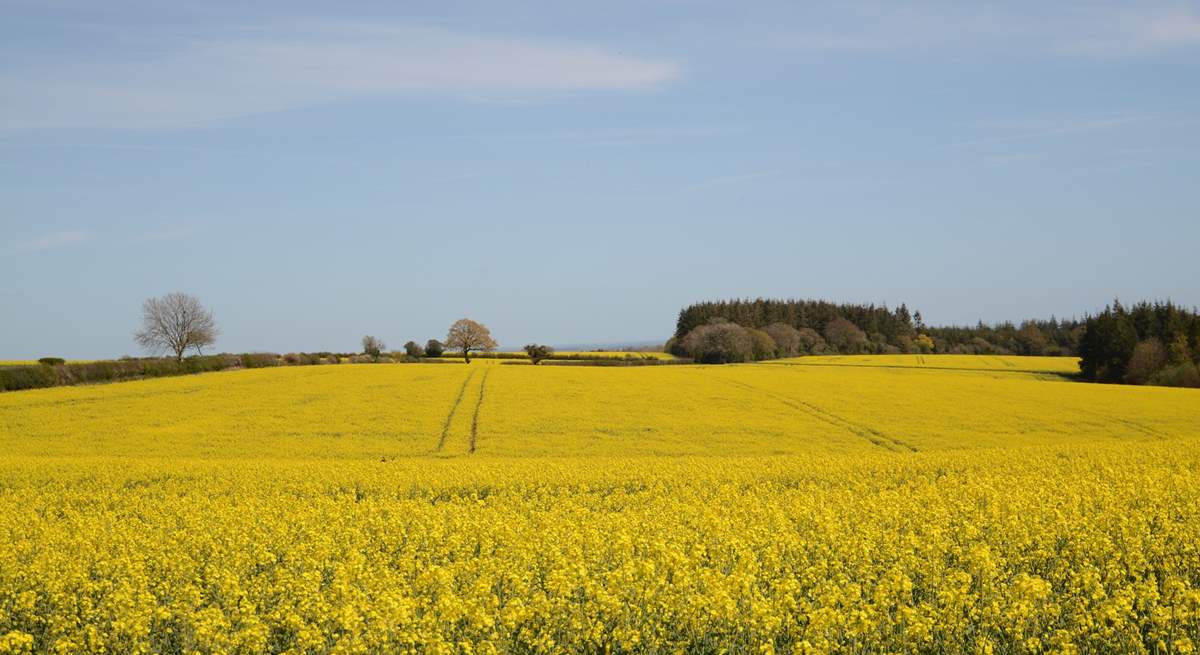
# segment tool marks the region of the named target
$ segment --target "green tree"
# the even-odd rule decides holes
[[[550,346],[538,344],[529,344],[523,347],[529,357],[533,365],[537,365],[541,361],[548,358],[553,355],[554,351]]]

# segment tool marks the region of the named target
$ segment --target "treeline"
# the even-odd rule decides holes
[[[1083,327],[1081,322],[1070,320],[1025,321],[1018,326],[1007,322],[992,326],[980,323],[974,327],[932,327],[925,325],[919,311],[911,312],[904,303],[895,309],[871,304],[840,304],[816,300],[785,300],[760,298],[696,303],[681,310],[674,337],[668,342],[668,350],[674,354],[712,363],[745,361],[803,355],[885,353],[1072,355],[1076,353]]]
[[[935,345],[935,352],[953,354],[1007,354],[1041,356],[1071,356],[1077,354],[1084,323],[1076,320],[1060,320],[1052,317],[1048,320],[1027,320],[1018,325],[1010,322],[989,325],[979,322],[973,327],[950,326],[946,327],[925,327],[924,332],[930,336]]]
[[[1168,386],[1200,387],[1200,313],[1183,309],[1170,302],[1142,302],[1127,308],[1117,300],[1102,312],[1087,319],[1079,345],[1082,375],[1087,380],[1110,383],[1148,384]]]

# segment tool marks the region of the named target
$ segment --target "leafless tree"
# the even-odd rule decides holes
[[[367,335],[362,338],[362,343],[363,353],[372,357],[378,358],[386,347],[383,341],[373,336]]]
[[[143,304],[142,329],[135,333],[135,341],[149,352],[156,353],[166,351],[173,352],[177,361],[182,361],[184,352],[190,348],[195,348],[198,354],[202,354],[202,347],[215,343],[218,331],[212,312],[204,308],[196,297],[182,293],[171,293],[159,298],[149,298]]]
[[[1151,338],[1138,343],[1134,349],[1125,373],[1125,381],[1130,384],[1146,384],[1154,374],[1164,367],[1169,362],[1169,354],[1167,349],[1159,339]]]
[[[754,341],[749,331],[737,324],[727,321],[713,321],[695,328],[684,337],[682,344],[685,351],[695,360],[703,363],[718,364],[751,361],[754,357]]]
[[[827,324],[825,331],[825,340],[840,353],[856,354],[864,351],[869,343],[866,333],[849,320],[841,317],[836,317]]]
[[[491,351],[498,346],[491,336],[487,327],[469,319],[464,318],[457,321],[450,327],[445,344],[447,348],[461,351],[465,359],[469,364],[471,351]]]
[[[825,351],[825,341],[814,329],[806,327],[798,330],[800,347],[800,354],[820,354]]]
[[[776,322],[762,328],[773,340],[776,345],[776,357],[795,357],[801,353],[801,336],[799,331],[792,326],[781,322]]]

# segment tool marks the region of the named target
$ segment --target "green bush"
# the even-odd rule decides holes
[[[45,366],[21,366],[17,367],[0,367],[0,390],[7,391],[40,388],[54,386],[57,382],[58,377],[54,368]]]
[[[65,364],[65,359],[56,357],[44,357],[39,359],[38,358],[38,363],[43,365],[52,366],[61,365]]]
[[[523,347],[525,352],[534,365],[554,354],[554,350],[550,346],[539,344],[529,344]]]
[[[1191,362],[1185,362],[1168,366],[1160,370],[1150,377],[1149,384],[1161,386],[1182,387],[1200,388],[1200,368]]]
[[[181,361],[170,358],[134,358],[126,356],[118,360],[105,360],[75,364],[36,365],[0,367],[0,391],[10,391],[48,387],[183,375],[240,368],[258,368],[284,365],[309,365],[340,362],[335,353],[290,353],[284,357],[271,353],[246,353],[241,355],[227,354],[189,356]],[[42,358],[59,361],[58,358]],[[385,357],[379,361],[391,361]]]

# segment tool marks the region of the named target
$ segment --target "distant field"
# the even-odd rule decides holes
[[[0,393],[0,650],[131,652],[841,652],[1120,652],[1185,651],[1200,629],[1200,391],[1086,384],[1063,378],[1073,360],[906,356],[825,358],[733,366],[596,367],[506,366],[483,359],[468,365],[354,365],[266,368],[84,387]]]
[[[635,358],[668,360],[675,359],[675,356],[668,353],[662,352],[620,351],[555,351],[555,355],[561,357],[592,358]]]
[[[855,366],[979,370],[987,370],[1079,374],[1079,359],[1074,357],[956,355],[903,355],[855,355],[817,356],[772,360],[766,363],[789,365],[822,366]]]
[[[1048,381],[1004,367],[1002,377],[974,369],[934,371],[880,367],[751,365],[623,368],[497,366],[497,360],[474,360],[471,365],[355,365],[269,368],[113,384],[0,394],[0,451],[17,454],[225,457],[402,457],[464,454],[474,420],[477,456],[684,455],[759,455],[857,452],[863,450],[936,450],[1191,435],[1200,423],[1200,404],[1194,391]],[[437,449],[451,407],[455,407],[442,449]]]
[[[558,359],[642,359],[671,360],[676,356],[662,352],[607,351],[555,351],[551,358]],[[512,358],[526,358],[526,353],[522,351],[493,351],[484,353],[471,353],[471,359]],[[462,359],[462,355],[454,352],[444,352],[441,358],[456,359]]]

